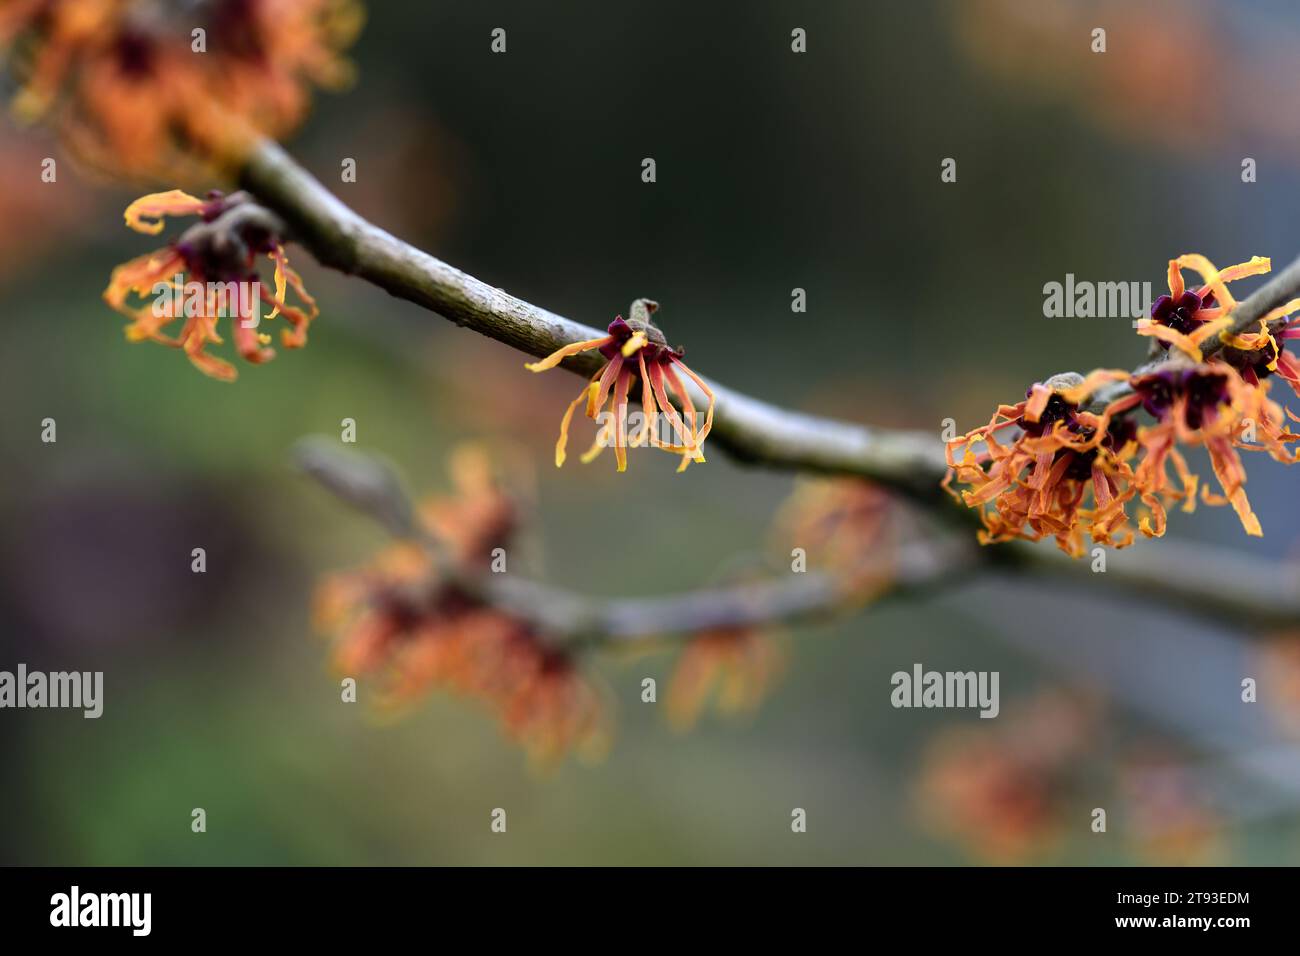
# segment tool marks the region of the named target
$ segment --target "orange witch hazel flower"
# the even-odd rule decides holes
[[[1144,501],[1152,506],[1156,527],[1147,533],[1162,534],[1165,516],[1155,497],[1167,492],[1166,460],[1172,461],[1183,489],[1174,496],[1182,498],[1186,512],[1194,509],[1198,479],[1190,473],[1175,444],[1204,445],[1223,494],[1201,487],[1201,500],[1212,505],[1231,504],[1249,535],[1262,536],[1262,526],[1250,507],[1244,487],[1247,475],[1237,449],[1268,452],[1274,459],[1290,465],[1298,458],[1287,446],[1300,438],[1286,428],[1283,409],[1267,398],[1268,383],[1249,384],[1237,370],[1225,361],[1216,361],[1192,367],[1173,363],[1132,379],[1132,385],[1143,406],[1158,422],[1140,431],[1139,440],[1146,454],[1136,472]]]
[[[182,349],[193,364],[209,376],[228,382],[238,377],[234,365],[207,352],[208,345],[224,342],[217,330],[218,320],[229,317],[236,350],[247,362],[264,363],[275,356],[268,335],[256,331],[262,319],[260,303],[264,300],[272,306],[268,320],[282,314],[290,326],[282,331],[282,344],[289,349],[305,346],[308,326],[319,311],[297,272],[290,267],[274,221],[242,192],[227,196],[215,191],[205,200],[175,190],[141,197],[125,210],[127,227],[153,236],[161,232],[167,215],[198,215],[202,220],[169,246],[116,267],[103,296],[106,303],[132,320],[125,333],[130,341],[148,340]],[[267,293],[254,264],[263,255],[274,264],[274,290]],[[294,307],[286,302],[286,288],[291,287],[302,304]],[[171,336],[164,329],[181,320],[180,332]],[[228,223],[223,217],[235,210]]]
[[[1111,404],[1098,415],[1082,406],[1102,384],[1127,379],[1127,372],[1099,370],[1086,377],[1068,372],[1032,386],[1023,402],[998,408],[989,423],[946,445],[950,470],[944,486],[968,506],[980,509],[984,527],[979,536],[982,543],[1053,536],[1061,549],[1076,557],[1084,554],[1083,534],[1088,533],[1094,542],[1124,547],[1134,538],[1124,506],[1136,493],[1130,461],[1136,449],[1136,429],[1131,421],[1118,414],[1137,405],[1138,399],[1132,395]],[[1015,426],[1020,434],[1007,444],[999,440],[998,433]],[[954,482],[970,486],[959,494],[949,487]],[[986,448],[977,454],[974,447],[982,443]]]
[[[1170,261],[1168,273],[1169,294],[1158,297],[1152,306],[1150,318],[1140,320],[1137,334],[1156,338],[1164,348],[1175,346],[1196,362],[1202,361],[1201,344],[1212,336],[1222,332],[1231,324],[1230,313],[1237,303],[1227,288],[1227,283],[1247,277],[1264,274],[1270,271],[1271,259],[1256,256],[1245,262],[1219,270],[1206,257],[1196,254],[1186,254]],[[1204,281],[1197,291],[1187,290],[1182,274],[1184,267],[1198,272]]]
[[[551,767],[571,751],[591,760],[603,756],[609,745],[609,710],[606,694],[563,649],[555,648],[525,622],[478,602],[468,593],[435,577],[427,554],[415,545],[399,545],[381,554],[369,567],[331,576],[320,587],[316,601],[317,626],[335,634],[334,669],[339,675],[376,680],[379,710],[397,714],[437,689],[478,699],[497,715],[505,735],[522,746],[536,766]]]
[[[711,387],[682,361],[683,350],[670,348],[660,329],[649,318],[659,304],[640,298],[632,304],[627,321],[620,316],[608,325],[606,336],[566,345],[543,359],[524,366],[535,373],[555,368],[565,358],[596,349],[608,360],[570,404],[563,417],[555,454],[557,468],[565,462],[569,427],[575,411],[582,404],[589,419],[605,416],[593,446],[581,456],[584,463],[592,461],[608,444],[614,446],[618,472],[626,471],[626,449],[650,445],[681,456],[680,472],[693,461],[705,461],[702,449],[713,423],[715,400]],[[640,426],[629,435],[628,396],[634,383],[639,381],[643,414]],[[687,375],[709,400],[702,425],[699,421],[698,412],[677,370]],[[670,391],[678,397],[685,417],[677,411],[670,399]],[[608,411],[600,411],[608,400]]]
[[[393,712],[409,707],[436,688],[475,698],[497,715],[504,733],[523,747],[536,766],[551,767],[570,751],[594,760],[608,749],[610,719],[607,693],[580,666],[572,653],[549,639],[528,622],[495,607],[439,569],[426,547],[404,542],[387,549],[365,568],[330,575],[316,593],[316,625],[334,636],[333,666],[340,675],[375,679],[381,710]],[[455,493],[430,499],[419,511],[424,524],[462,569],[487,568],[493,549],[509,544],[519,527],[519,508],[485,452],[476,445],[458,449],[451,459]]]
[[[1176,347],[1194,362],[1201,362],[1204,356],[1200,346],[1216,334],[1222,347],[1211,361],[1226,363],[1237,371],[1248,385],[1257,386],[1262,380],[1275,372],[1300,396],[1300,364],[1280,343],[1300,337],[1300,318],[1286,318],[1300,309],[1300,299],[1291,300],[1260,317],[1257,331],[1232,334],[1228,329],[1236,302],[1226,288],[1226,283],[1249,276],[1265,274],[1271,270],[1271,260],[1255,256],[1248,262],[1219,270],[1203,256],[1188,254],[1169,261],[1169,295],[1161,295],[1153,304],[1150,318],[1139,323],[1138,334],[1156,337],[1162,348]],[[1197,291],[1186,289],[1181,272],[1186,267],[1201,274],[1203,283]]]
[[[957,497],[969,506],[982,509],[981,543],[1054,536],[1061,549],[1076,557],[1084,554],[1084,534],[1100,544],[1124,548],[1135,539],[1125,507],[1136,498],[1144,508],[1137,527],[1148,538],[1165,534],[1167,504],[1178,502],[1189,513],[1199,500],[1210,505],[1232,505],[1249,535],[1263,534],[1259,520],[1251,510],[1244,489],[1246,473],[1237,449],[1268,452],[1276,460],[1290,464],[1298,458],[1287,446],[1300,438],[1285,427],[1284,411],[1267,397],[1268,382],[1251,385],[1225,361],[1196,364],[1171,360],[1142,375],[1099,370],[1085,379],[1071,373],[1034,386],[1025,402],[999,408],[991,422],[948,444],[950,471],[944,486],[968,485]],[[1192,471],[1178,446],[1205,446],[1222,492],[1212,492]],[[1126,380],[1131,388],[1097,414],[1082,407],[1099,382]],[[1154,425],[1139,427],[1131,415],[1142,408],[1156,420]],[[1015,426],[1020,434],[1005,444],[997,433]]]

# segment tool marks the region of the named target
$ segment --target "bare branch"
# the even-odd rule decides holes
[[[596,598],[561,590],[513,574],[469,573],[444,561],[435,572],[439,580],[450,580],[476,598],[569,643],[616,643],[643,638],[694,634],[706,630],[758,626],[826,616],[862,604],[862,595],[846,588],[843,581],[830,574],[802,573],[784,579],[753,582],[655,598]],[[413,506],[389,463],[375,456],[341,448],[328,438],[316,437],[298,441],[291,454],[298,467],[345,503],[379,523],[397,538],[429,544],[429,531],[416,526]],[[896,555],[881,556],[882,594],[914,593],[925,588],[951,586],[956,576],[977,566],[979,549],[967,539],[953,536],[941,544],[913,543]]]
[[[275,143],[264,140],[241,171],[241,183],[288,223],[294,237],[324,265],[355,275],[463,326],[534,356],[544,356],[565,345],[599,336],[602,332],[526,302],[461,271],[378,228],[351,210]],[[890,488],[950,519],[976,523],[977,514],[956,504],[938,488],[947,470],[942,441],[924,431],[883,429],[786,410],[709,381],[718,399],[712,440],[739,461],[795,470],[859,476]],[[1265,313],[1300,295],[1300,262],[1299,258],[1235,308],[1234,332],[1249,330]],[[567,360],[563,366],[581,375],[592,375],[603,358],[590,351]],[[1099,391],[1096,404],[1103,405],[1132,391],[1126,381]],[[690,383],[693,400],[703,406],[705,397]],[[1221,345],[1213,339],[1203,349],[1212,355]],[[1147,371],[1170,358],[1164,357],[1137,370]]]
[[[241,174],[241,184],[288,224],[292,236],[323,264],[357,276],[473,330],[533,356],[545,356],[564,345],[599,336],[600,331],[532,305],[451,266],[376,227],[351,210],[274,143],[265,141],[255,150]],[[713,440],[740,461],[796,470],[862,477],[894,490],[945,519],[978,521],[975,510],[956,506],[938,487],[947,469],[941,440],[925,432],[881,429],[789,411],[710,382],[718,398]],[[1129,588],[1149,598],[1246,624],[1268,625],[1300,621],[1300,592],[1290,583],[1288,566],[1166,542],[1157,556],[1141,548],[1142,559],[1113,555],[1106,575],[1089,575],[1090,586]],[[597,633],[610,637],[697,630],[703,621],[754,623],[825,611],[836,602],[820,589],[827,584],[812,578],[761,592],[731,590],[647,601],[606,603],[546,589],[536,583],[480,584],[495,591],[494,599],[516,607],[532,601],[552,629],[568,633]],[[957,564],[963,568],[977,564],[1085,579],[1090,565],[1064,558],[1049,548],[1015,543],[979,550],[962,541]],[[1300,258],[1236,307],[1235,331],[1248,330],[1262,315],[1300,294]],[[584,376],[594,373],[602,358],[586,352],[567,361],[564,366]],[[344,480],[343,497],[373,514],[365,498],[376,486],[365,485],[349,494]],[[899,588],[929,583],[925,572],[902,572]],[[932,558],[908,556],[902,566],[925,567]],[[395,532],[396,512],[376,516]],[[950,567],[940,561],[930,572],[941,580]],[[1123,383],[1105,393],[1108,402],[1129,388]]]
[[[274,143],[266,141],[253,154],[241,175],[241,183],[288,223],[293,237],[323,264],[371,282],[398,297],[416,303],[451,321],[534,356],[545,356],[564,345],[600,336],[604,332],[544,310],[483,282],[379,229],[351,210]],[[880,429],[788,411],[709,381],[717,396],[715,426],[710,440],[743,462],[810,471],[857,475],[932,505],[949,501],[937,487],[946,472],[943,444],[927,432]],[[587,352],[564,362],[564,367],[589,377],[603,358]],[[692,383],[693,398],[702,408],[705,398]]]

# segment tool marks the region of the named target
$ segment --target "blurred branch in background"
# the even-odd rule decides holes
[[[792,575],[790,579],[751,582],[656,598],[602,599],[553,588],[518,576],[473,570],[450,558],[450,547],[416,519],[414,507],[390,465],[375,455],[341,449],[333,439],[320,437],[301,440],[292,451],[297,466],[341,500],[378,523],[398,539],[415,542],[435,552],[437,586],[450,577],[459,588],[512,617],[526,621],[567,645],[624,642],[722,629],[743,628],[821,617],[863,604],[862,590],[833,575],[815,572]],[[858,573],[855,579],[882,582],[879,593],[901,594],[950,585],[963,573],[975,568],[978,550],[969,540],[953,537],[941,542],[913,542],[894,554],[881,547],[871,574]]]
[[[868,593],[833,576],[814,572],[793,575],[791,579],[753,582],[655,598],[602,599],[557,589],[513,575],[473,572],[447,558],[447,548],[416,520],[414,507],[391,465],[376,456],[340,448],[336,440],[320,437],[301,440],[292,453],[297,466],[341,500],[378,523],[396,537],[430,546],[439,557],[437,575],[448,575],[478,599],[531,624],[567,644],[613,644],[678,635],[685,636],[716,629],[752,627],[822,617],[855,609],[870,601],[954,588],[978,572],[1026,571],[1038,580],[1056,578],[1078,590],[1081,586],[1129,591],[1148,605],[1163,605],[1180,612],[1212,615],[1237,626],[1265,628],[1300,621],[1300,590],[1295,587],[1295,569],[1228,551],[1182,544],[1113,555],[1106,573],[1093,573],[1087,563],[1074,561],[1054,550],[1017,544],[1000,549],[981,548],[963,534],[906,542],[893,552],[879,547]]]

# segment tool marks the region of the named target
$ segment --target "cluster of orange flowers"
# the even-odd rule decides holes
[[[290,267],[281,241],[264,218],[249,216],[228,227],[217,220],[240,207],[251,209],[247,195],[211,193],[206,201],[176,190],[141,197],[124,211],[127,227],[153,236],[161,232],[167,215],[198,215],[202,222],[166,248],[144,255],[116,268],[103,295],[105,302],[132,320],[125,333],[130,341],[151,341],[182,349],[193,364],[207,375],[229,382],[237,377],[235,366],[207,351],[208,345],[224,342],[217,329],[219,319],[229,318],[236,349],[247,362],[262,363],[274,357],[269,335],[257,331],[261,321],[260,304],[264,299],[272,308],[265,320],[282,314],[290,326],[282,331],[282,344],[289,349],[305,346],[307,328],[319,311],[297,272]],[[255,260],[264,255],[274,264],[273,291],[268,292],[258,277]],[[302,305],[287,305],[286,293],[291,286]],[[184,319],[178,335],[167,334],[165,327]]]
[[[20,86],[13,106],[21,119],[46,121],[58,129],[74,154],[95,169],[133,177],[179,176],[187,169],[194,174],[236,160],[256,132],[278,138],[287,133],[306,115],[312,85],[336,89],[351,81],[352,67],[339,53],[354,40],[362,21],[361,6],[353,0],[208,0],[180,5],[149,0],[6,0],[0,12],[0,50],[10,48]]]
[[[318,592],[316,610],[318,625],[335,635],[334,664],[341,675],[377,679],[381,706],[392,708],[409,704],[435,688],[478,698],[498,715],[504,732],[523,746],[535,764],[549,766],[571,750],[592,757],[602,754],[609,739],[609,710],[604,691],[580,669],[572,654],[536,631],[532,625],[491,606],[439,570],[430,553],[418,544],[402,543],[387,550],[367,567],[327,577]],[[451,460],[455,494],[431,500],[421,510],[421,519],[464,570],[486,570],[494,549],[508,545],[518,531],[520,515],[517,503],[480,449],[463,448]]]
[[[1023,402],[1000,406],[988,423],[947,444],[950,470],[944,485],[969,507],[980,509],[982,543],[1053,536],[1061,549],[1076,557],[1085,553],[1085,535],[1094,543],[1124,548],[1135,539],[1128,506],[1136,501],[1137,529],[1148,538],[1164,534],[1169,506],[1176,503],[1190,513],[1198,503],[1233,506],[1248,534],[1263,534],[1245,493],[1246,472],[1238,450],[1266,452],[1277,461],[1293,464],[1300,455],[1289,446],[1300,439],[1288,426],[1297,417],[1268,397],[1274,374],[1300,395],[1300,363],[1284,349],[1285,340],[1300,337],[1300,319],[1285,318],[1300,307],[1300,300],[1291,301],[1262,317],[1257,331],[1232,335],[1234,300],[1227,283],[1269,271],[1270,261],[1261,257],[1221,270],[1201,256],[1187,254],[1169,262],[1169,295],[1160,297],[1137,331],[1171,354],[1142,374],[1100,369],[1085,377],[1068,373],[1031,386]],[[1204,447],[1220,490],[1201,484],[1179,447]],[[1198,272],[1202,281],[1194,291],[1185,286],[1182,270]],[[1207,358],[1201,346],[1217,335],[1221,347]],[[1135,418],[1142,409],[1153,423],[1140,426]],[[1016,430],[1010,441],[999,437],[1008,429]]]

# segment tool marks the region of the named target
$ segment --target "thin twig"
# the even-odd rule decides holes
[[[472,572],[442,560],[431,575],[430,588],[450,580],[465,593],[568,644],[617,644],[642,639],[689,635],[709,630],[761,626],[826,617],[861,605],[863,592],[846,587],[843,580],[830,572],[791,572],[789,576],[651,598],[598,598],[556,588],[510,573]],[[344,448],[322,436],[299,440],[291,454],[297,467],[347,504],[373,520],[398,539],[429,545],[431,533],[415,519],[416,510],[389,462],[377,456]],[[881,556],[879,589],[872,598],[913,594],[927,588],[950,587],[958,576],[979,566],[977,546],[963,537],[950,536],[944,542],[913,542],[894,555]],[[434,541],[433,549],[445,555],[446,549]]]

